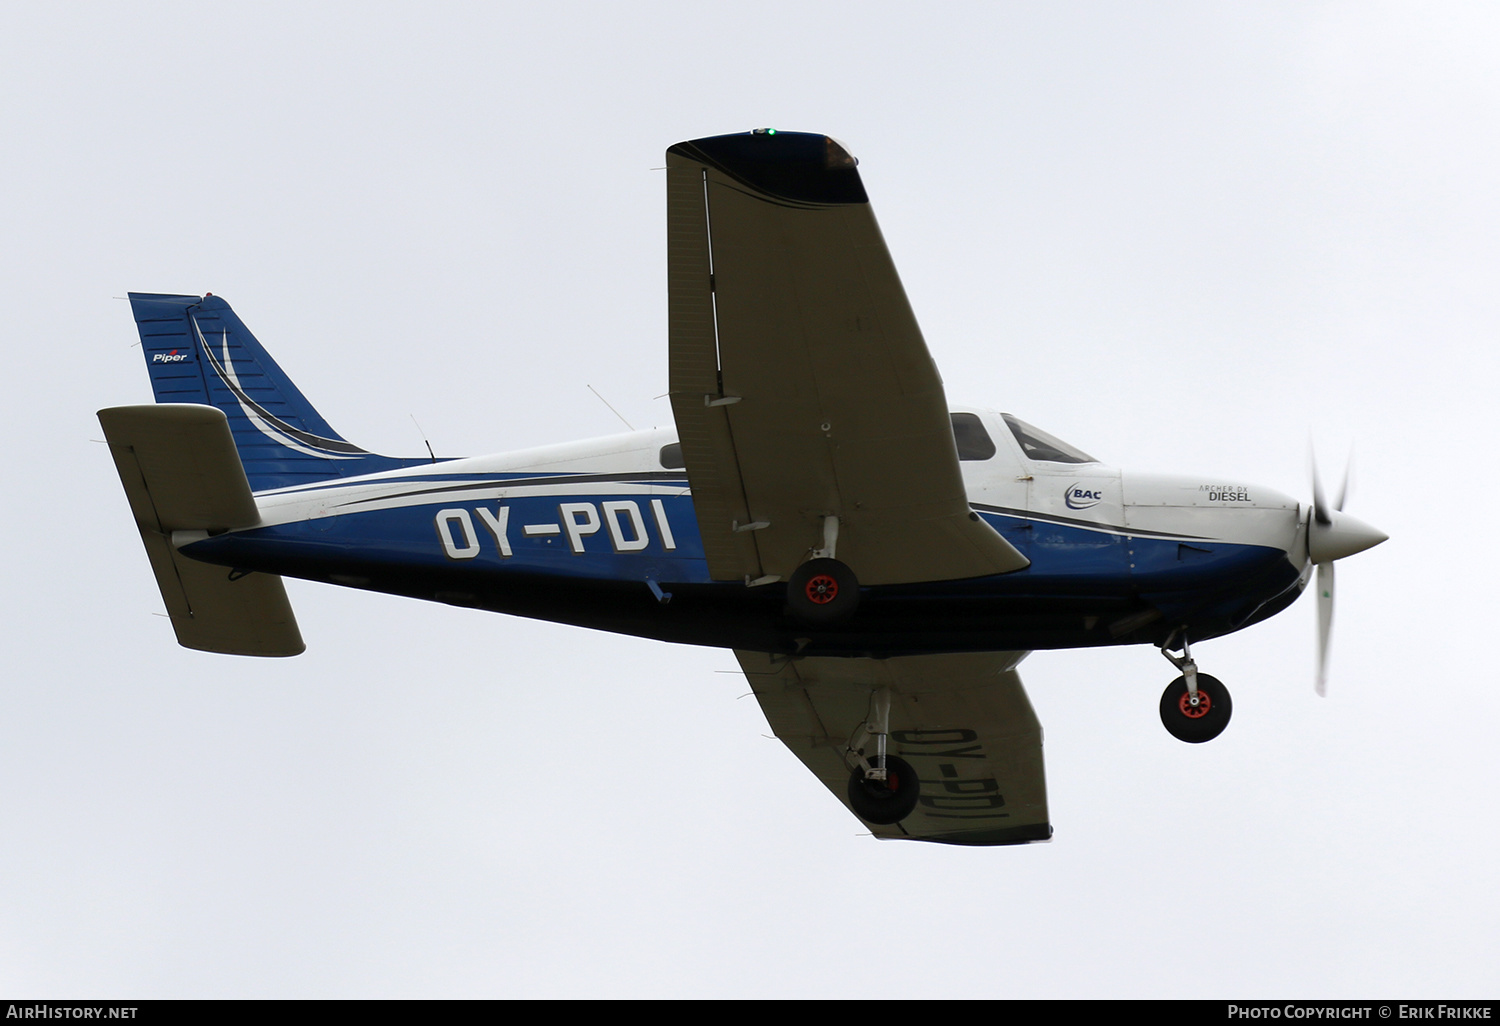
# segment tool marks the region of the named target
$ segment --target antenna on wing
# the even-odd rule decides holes
[[[633,431],[637,430],[591,385],[586,385],[614,415],[624,423],[629,430]]]

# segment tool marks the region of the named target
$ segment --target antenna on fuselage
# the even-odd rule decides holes
[[[429,454],[431,461],[435,464],[437,461],[431,445],[426,436],[423,430],[413,414],[409,414],[419,433],[422,437]]]

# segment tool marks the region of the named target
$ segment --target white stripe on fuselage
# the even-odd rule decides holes
[[[536,496],[605,495],[629,496],[687,494],[685,486],[664,481],[607,480],[615,476],[675,474],[685,483],[685,471],[668,472],[660,465],[660,448],[677,440],[670,429],[653,429],[603,438],[442,462],[427,467],[405,468],[268,490],[255,494],[265,527],[348,513],[452,503],[480,502]],[[555,483],[536,479],[553,476],[572,479]],[[505,479],[516,475],[525,480],[510,485]],[[599,475],[599,480],[580,481],[576,478]]]
[[[962,462],[961,467],[971,499],[980,505],[1012,510],[1078,529],[1114,534],[1272,547],[1295,552],[1302,513],[1297,501],[1270,489],[1244,485],[1229,486],[1221,479],[1124,473],[1099,464],[1080,466],[1035,465],[1029,478],[1019,479],[1003,460]],[[420,506],[470,504],[526,498],[589,495],[636,497],[690,494],[685,486],[664,481],[610,479],[635,475],[661,475],[660,448],[677,440],[672,429],[656,429],[561,444],[269,490],[256,494],[265,527],[346,514]],[[1118,482],[1119,489],[1085,510],[1068,509],[1064,500],[1069,486],[1079,481]],[[548,475],[569,479],[551,483],[537,479]]]

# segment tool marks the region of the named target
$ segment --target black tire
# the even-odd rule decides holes
[[[1218,679],[1207,674],[1199,673],[1196,680],[1201,704],[1195,708],[1189,705],[1186,677],[1179,677],[1166,688],[1160,702],[1160,714],[1163,724],[1172,736],[1187,743],[1203,743],[1218,737],[1228,725],[1232,712],[1232,704],[1228,690]]]
[[[859,583],[848,566],[834,559],[820,558],[805,562],[795,570],[787,584],[787,600],[792,616],[807,625],[826,626],[844,622],[852,616],[859,603]]]
[[[886,755],[887,781],[866,780],[863,769],[856,769],[851,777],[848,790],[849,805],[863,821],[880,825],[894,824],[906,818],[916,807],[920,791],[920,784],[916,773],[909,763],[899,757]]]

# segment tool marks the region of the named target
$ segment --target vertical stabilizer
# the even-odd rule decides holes
[[[157,403],[189,403],[215,406],[226,415],[248,482],[254,492],[430,462],[422,459],[399,459],[372,454],[341,437],[312,406],[223,299],[209,295],[205,297],[130,293],[130,299]]]

